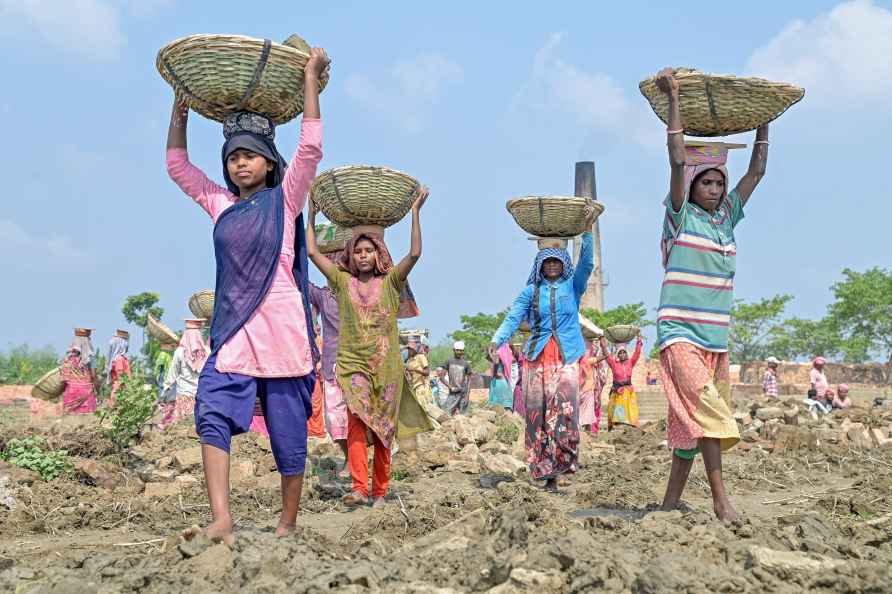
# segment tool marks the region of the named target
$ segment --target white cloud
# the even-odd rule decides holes
[[[119,3],[109,0],[0,0],[0,22],[5,34],[36,35],[42,38],[42,42],[53,46],[67,54],[75,54],[97,61],[106,61],[116,58],[126,39],[121,28]]]
[[[754,52],[748,62],[746,70],[750,74],[776,80],[788,81],[806,88],[807,99],[821,101],[840,99],[863,101],[878,99],[886,100],[892,85],[892,11],[875,5],[871,0],[854,0],[840,4],[808,21],[798,19],[788,24],[777,36]]]
[[[426,125],[434,106],[438,102],[446,85],[460,82],[464,78],[461,66],[438,54],[424,54],[411,61],[395,63],[387,73],[373,76],[362,74],[353,74],[346,80],[346,90],[348,95],[369,109],[390,118],[407,132],[416,134]]]
[[[60,265],[71,266],[77,266],[82,265],[88,261],[87,255],[82,249],[75,245],[69,237],[62,235],[54,235],[47,237],[39,237],[29,232],[13,221],[5,219],[0,219],[0,251],[6,254],[18,254],[19,258],[26,254],[39,261],[44,260],[52,264],[52,268],[57,269]]]
[[[526,122],[530,125],[537,123],[553,129],[556,122],[573,127],[583,139],[596,132],[607,132],[631,137],[641,144],[653,145],[655,118],[646,107],[646,102],[638,96],[631,101],[622,87],[606,74],[586,71],[561,59],[557,53],[563,37],[563,33],[552,33],[545,44],[535,53],[530,75],[510,102],[508,114],[513,124]]]

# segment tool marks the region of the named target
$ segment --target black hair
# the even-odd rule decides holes
[[[814,388],[812,388],[808,390],[807,394],[809,398],[813,399],[817,397],[817,390]]]

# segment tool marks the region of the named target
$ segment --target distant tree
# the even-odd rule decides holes
[[[139,294],[128,296],[122,308],[122,312],[126,320],[131,323],[143,328],[147,327],[147,315],[150,314],[157,319],[161,319],[165,310],[156,304],[160,299],[159,293],[149,292],[144,292]]]
[[[842,351],[846,360],[857,362],[867,360],[872,352],[892,360],[892,272],[877,267],[859,273],[848,268],[843,270],[844,280],[836,283],[832,286],[835,300],[828,308],[829,322],[836,328],[843,339]]]
[[[488,367],[489,363],[486,357],[488,347],[493,336],[507,314],[507,310],[494,314],[478,313],[474,315],[463,315],[459,318],[463,327],[450,335],[454,341],[465,341],[465,356],[476,372],[484,372]]]
[[[160,299],[159,293],[149,292],[144,292],[139,294],[128,296],[122,308],[122,313],[127,321],[140,327],[145,331],[148,322],[146,317],[150,314],[160,321],[165,310],[157,304]],[[144,340],[141,351],[142,361],[133,361],[147,368],[151,368],[154,359],[160,349],[159,345],[153,340]]]
[[[447,339],[440,342],[432,347],[428,355],[428,358],[431,369],[441,366],[450,358],[453,356],[453,342]]]
[[[587,308],[581,311],[582,315],[603,329],[616,325],[634,325],[642,328],[653,325],[653,321],[647,319],[647,310],[643,302],[620,305],[602,312],[589,308]]]
[[[13,346],[7,351],[0,353],[0,384],[33,384],[43,375],[59,364],[58,354],[49,346],[39,349],[33,349],[25,344]]]
[[[790,360],[820,356],[833,358],[841,354],[842,340],[837,330],[827,318],[816,320],[803,319],[794,317],[786,320],[782,324],[772,329],[770,341],[766,348],[767,355]]]
[[[735,300],[731,310],[731,323],[729,331],[729,354],[733,363],[745,363],[758,360],[762,360],[771,355],[772,349],[772,340],[777,334],[777,329],[781,324],[781,318],[787,305],[792,299],[792,295],[777,295],[751,303],[747,303],[742,300]]]

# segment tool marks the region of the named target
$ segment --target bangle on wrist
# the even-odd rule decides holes
[[[756,145],[761,144],[768,145],[771,143],[767,140],[757,140],[753,143]]]
[[[667,127],[666,131],[667,135],[671,135],[683,133],[683,128],[673,129],[671,129]]]

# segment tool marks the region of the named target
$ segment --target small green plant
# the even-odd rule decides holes
[[[47,450],[45,441],[38,437],[29,437],[21,439],[11,439],[7,444],[0,458],[17,466],[39,473],[44,480],[49,481],[71,471],[73,467],[66,450]]]
[[[137,368],[132,371],[132,375],[122,377],[116,393],[116,402],[114,407],[104,407],[97,412],[101,424],[110,423],[105,432],[106,436],[121,448],[126,448],[131,441],[141,436],[142,428],[151,417],[155,409],[156,395],[154,389],[140,370]]]
[[[496,439],[501,442],[507,445],[513,445],[517,440],[520,434],[520,428],[518,424],[510,422],[506,422],[499,425],[496,432]]]
[[[408,471],[405,469],[396,469],[391,472],[391,479],[394,481],[401,481],[406,479],[410,476]]]

